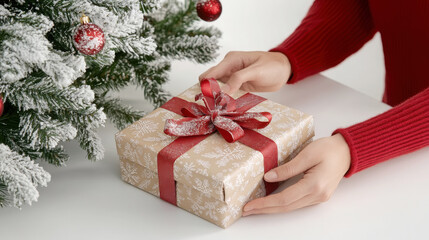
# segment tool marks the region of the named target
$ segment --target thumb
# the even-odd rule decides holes
[[[314,166],[316,163],[310,158],[300,152],[295,158],[288,162],[284,164],[265,173],[264,177],[265,181],[270,182],[274,182],[283,181],[304,172]]]

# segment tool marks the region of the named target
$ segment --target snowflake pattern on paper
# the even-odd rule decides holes
[[[220,148],[216,146],[215,147],[211,149],[212,150],[201,155],[208,158],[218,158],[215,162],[218,168],[221,168],[226,166],[231,160],[238,159],[242,159],[244,156],[244,150],[241,148]],[[232,143],[235,144],[240,144],[238,143]]]
[[[131,125],[130,128],[137,139],[146,135],[146,134],[155,132],[158,127],[158,125],[159,123],[151,121],[147,119],[143,118],[144,119],[141,119]]]
[[[123,180],[132,184],[135,185],[140,179],[139,175],[136,173],[138,173],[136,168],[134,167],[129,163],[125,162],[121,162],[120,166]]]
[[[182,208],[222,227],[227,227],[241,216],[241,209],[249,200],[266,195],[263,179],[264,167],[262,154],[238,142],[234,143],[227,143],[217,131],[189,150],[178,158],[174,164],[174,177],[176,181],[177,197],[177,205]],[[159,187],[157,171],[157,153],[176,139],[163,133],[165,119],[178,119],[182,117],[165,109],[159,108],[122,131],[116,134],[116,142],[121,162],[122,179],[127,182],[156,196],[159,196]],[[251,112],[270,112],[273,116],[272,122],[265,128],[254,130],[277,143],[279,163],[283,163],[289,160],[300,150],[302,145],[307,145],[314,133],[313,119],[309,116],[296,110],[270,101],[265,101],[248,110]],[[177,97],[193,102],[195,96],[199,91],[199,86],[195,85]],[[234,97],[240,96],[245,93],[239,91]]]
[[[122,157],[132,160],[134,162],[138,162],[139,160],[139,151],[141,154],[142,150],[137,147],[139,146],[135,146],[137,145],[131,141],[124,144]]]
[[[125,134],[121,131],[115,134],[115,140],[118,147],[121,148],[122,146],[122,145],[124,138],[126,138],[127,135]]]

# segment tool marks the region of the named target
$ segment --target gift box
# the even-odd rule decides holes
[[[213,223],[221,227],[225,228],[241,217],[243,206],[249,201],[275,191],[276,185],[263,182],[263,173],[292,159],[306,144],[310,143],[314,134],[313,120],[312,116],[252,94],[240,91],[230,97],[220,91],[219,83],[213,80],[204,80],[190,88],[151,113],[116,134],[115,139],[120,160],[121,176],[124,181]]]

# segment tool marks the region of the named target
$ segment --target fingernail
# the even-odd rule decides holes
[[[221,88],[222,91],[228,94],[230,90],[230,86],[228,84],[224,84]]]
[[[276,172],[272,171],[269,172],[265,174],[265,179],[270,181],[273,180],[277,179],[278,176],[277,176]]]

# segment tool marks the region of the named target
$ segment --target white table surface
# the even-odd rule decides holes
[[[107,151],[105,159],[96,163],[85,160],[84,154],[76,143],[68,143],[66,147],[71,156],[67,167],[60,168],[42,164],[52,175],[52,179],[47,188],[39,188],[41,195],[38,202],[21,210],[10,208],[0,209],[0,240],[29,239],[101,239],[105,240],[112,239],[344,239],[427,239],[427,229],[429,221],[429,147],[418,151],[380,164],[342,181],[337,190],[328,202],[285,214],[263,215],[246,217],[239,220],[227,229],[222,229],[202,219],[157,198],[124,182],[120,178],[119,163],[114,143],[114,134],[116,130],[109,124],[99,132]],[[316,125],[316,138],[327,136],[337,127],[346,126],[368,118],[389,109],[388,106],[320,75],[318,75],[293,85],[287,85],[276,93],[262,94],[267,98],[301,110],[314,116]]]

